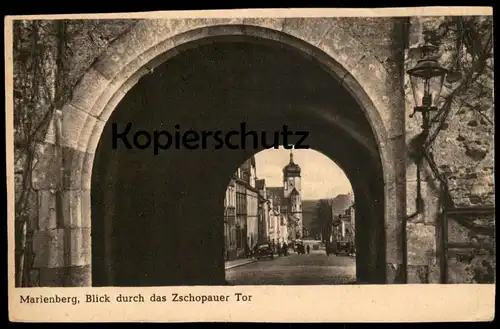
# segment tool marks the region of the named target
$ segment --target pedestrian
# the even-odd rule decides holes
[[[307,250],[307,254],[310,254],[310,247],[311,246],[307,245],[306,250]]]
[[[253,248],[252,251],[252,257],[255,257],[256,253],[257,255],[258,244],[256,243]]]
[[[248,241],[247,241],[245,245],[245,253],[247,258],[251,257],[250,256],[250,250],[251,250],[249,246]]]
[[[286,243],[287,242],[283,242],[282,249],[283,247],[283,255],[286,256],[288,255],[288,247]]]

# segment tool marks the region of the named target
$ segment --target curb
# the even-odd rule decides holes
[[[248,260],[250,261],[240,263],[238,264],[232,265],[225,267],[225,270],[231,269],[237,267],[245,265],[256,262],[258,261],[254,259],[252,260]]]
[[[250,260],[246,262],[225,267],[225,270],[231,269],[237,267],[245,265],[256,262],[260,261],[256,259],[251,259],[253,260]],[[274,254],[275,258],[277,257],[277,254]]]

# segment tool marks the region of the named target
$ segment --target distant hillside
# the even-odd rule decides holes
[[[310,232],[314,232],[314,226],[313,224],[316,219],[316,208],[319,200],[302,200],[303,226]],[[333,211],[333,215],[338,215],[344,211],[354,203],[352,197],[346,194],[340,194],[333,198],[329,200],[332,204]]]
[[[348,208],[354,203],[354,201],[351,196],[350,196],[346,194],[340,194],[331,200],[332,203],[333,215],[337,215],[343,212]]]
[[[312,225],[316,217],[316,206],[319,200],[302,200],[302,206],[303,226],[311,233],[313,228]]]

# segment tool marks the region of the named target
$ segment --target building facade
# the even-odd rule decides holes
[[[265,215],[267,211],[267,200],[261,190],[256,187],[259,180],[256,179],[256,171],[255,158],[251,157],[236,172],[233,176],[227,188],[224,202],[225,248],[225,260],[231,260],[248,257],[250,250],[262,240],[262,229],[268,221]]]
[[[227,188],[224,203],[225,207],[224,212],[225,256],[226,260],[248,257],[250,250],[257,244],[268,243],[275,245],[303,238],[301,186],[301,168],[293,161],[293,153],[290,153],[290,161],[283,169],[283,187],[267,187],[265,179],[257,179],[256,163],[254,157],[247,160],[237,171],[233,176]]]
[[[224,256],[226,260],[232,259],[236,258],[236,199],[237,201],[236,192],[236,184],[234,179],[232,179],[229,184],[227,188],[225,197],[224,202],[224,239],[225,243],[224,247],[225,249]]]
[[[332,219],[333,220],[332,231],[332,235],[331,242],[336,242],[340,241],[347,242],[355,246],[355,206],[351,205],[342,213],[338,215],[334,215]]]

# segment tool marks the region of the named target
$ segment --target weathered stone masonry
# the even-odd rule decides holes
[[[65,87],[73,92],[66,97],[61,116],[61,140],[58,146],[57,134],[58,120],[56,114],[50,126],[44,143],[39,146],[40,161],[35,171],[33,186],[37,193],[38,212],[33,221],[35,254],[30,285],[49,286],[53,285],[80,286],[91,286],[91,247],[90,180],[95,150],[105,124],[117,104],[138,79],[156,66],[176,54],[176,47],[187,42],[217,35],[249,35],[284,42],[316,56],[312,49],[319,49],[339,64],[331,67],[365,110],[378,144],[380,155],[384,164],[387,282],[395,282],[402,271],[408,273],[407,282],[423,282],[420,272],[431,273],[429,282],[436,282],[439,270],[436,259],[436,234],[433,223],[439,210],[429,198],[429,205],[421,222],[407,224],[408,240],[404,241],[403,218],[413,211],[414,176],[406,152],[406,144],[419,130],[418,123],[407,118],[412,109],[405,98],[403,71],[406,40],[419,40],[421,31],[412,24],[408,30],[407,18],[342,18],[236,19],[183,19],[122,21],[110,36],[108,30],[115,22],[97,22],[89,27],[97,28],[97,38],[85,38],[90,28],[81,27],[80,39],[67,46],[78,55],[73,57]],[[476,138],[489,140],[489,148],[493,149],[492,132],[480,130],[475,133]],[[484,171],[475,176],[488,178],[490,165],[483,159]],[[440,138],[455,135],[457,130],[449,129]],[[467,175],[465,166],[455,169],[458,175]],[[479,191],[476,186],[474,191],[483,195],[492,195],[487,191]],[[110,44],[98,36],[106,34],[106,40],[116,39]],[[461,191],[461,198],[466,198],[469,191]],[[460,125],[459,129],[462,137],[464,127]],[[465,152],[471,153],[470,148],[465,147]],[[79,83],[73,88],[76,79]]]
[[[492,90],[493,86],[492,58],[486,61],[490,64],[477,80],[477,84],[472,84],[459,96],[461,100],[453,103],[448,118],[431,146],[431,151],[441,174],[445,176],[453,202],[456,207],[477,207],[494,205],[493,167],[494,139],[493,115],[494,111]],[[422,193],[425,201],[423,212],[415,218],[408,221],[407,228],[408,263],[408,282],[440,283],[440,263],[444,254],[443,243],[442,188],[424,160],[422,171]],[[406,60],[407,69],[414,65],[418,55],[417,49],[425,42],[424,36],[439,31],[446,17],[416,17],[411,19]],[[479,255],[470,262],[453,257],[448,260],[448,283],[465,283],[472,282],[476,271],[484,271],[483,264],[478,267],[474,264],[486,259],[488,266],[495,268],[494,254],[486,257]],[[415,163],[408,157],[407,177],[406,181],[408,215],[416,211],[415,203],[417,182]],[[450,220],[446,228],[449,242],[469,243],[477,237],[477,233]],[[449,69],[453,69],[456,52],[455,40],[450,35],[439,41],[440,64]],[[411,145],[412,141],[420,131],[421,118],[406,119],[406,135],[407,145]],[[405,86],[407,97],[407,118],[413,112],[413,104],[409,84],[407,80]],[[489,215],[487,219],[476,217],[473,222],[492,227],[494,220]],[[443,91],[444,96],[456,87],[458,83],[452,84],[446,82]],[[483,236],[481,240],[486,239],[486,245],[494,246],[494,241],[489,241],[490,236]],[[482,45],[486,46],[489,31],[485,30]],[[488,21],[489,17],[482,17],[478,20]],[[465,62],[470,61],[468,57]]]

